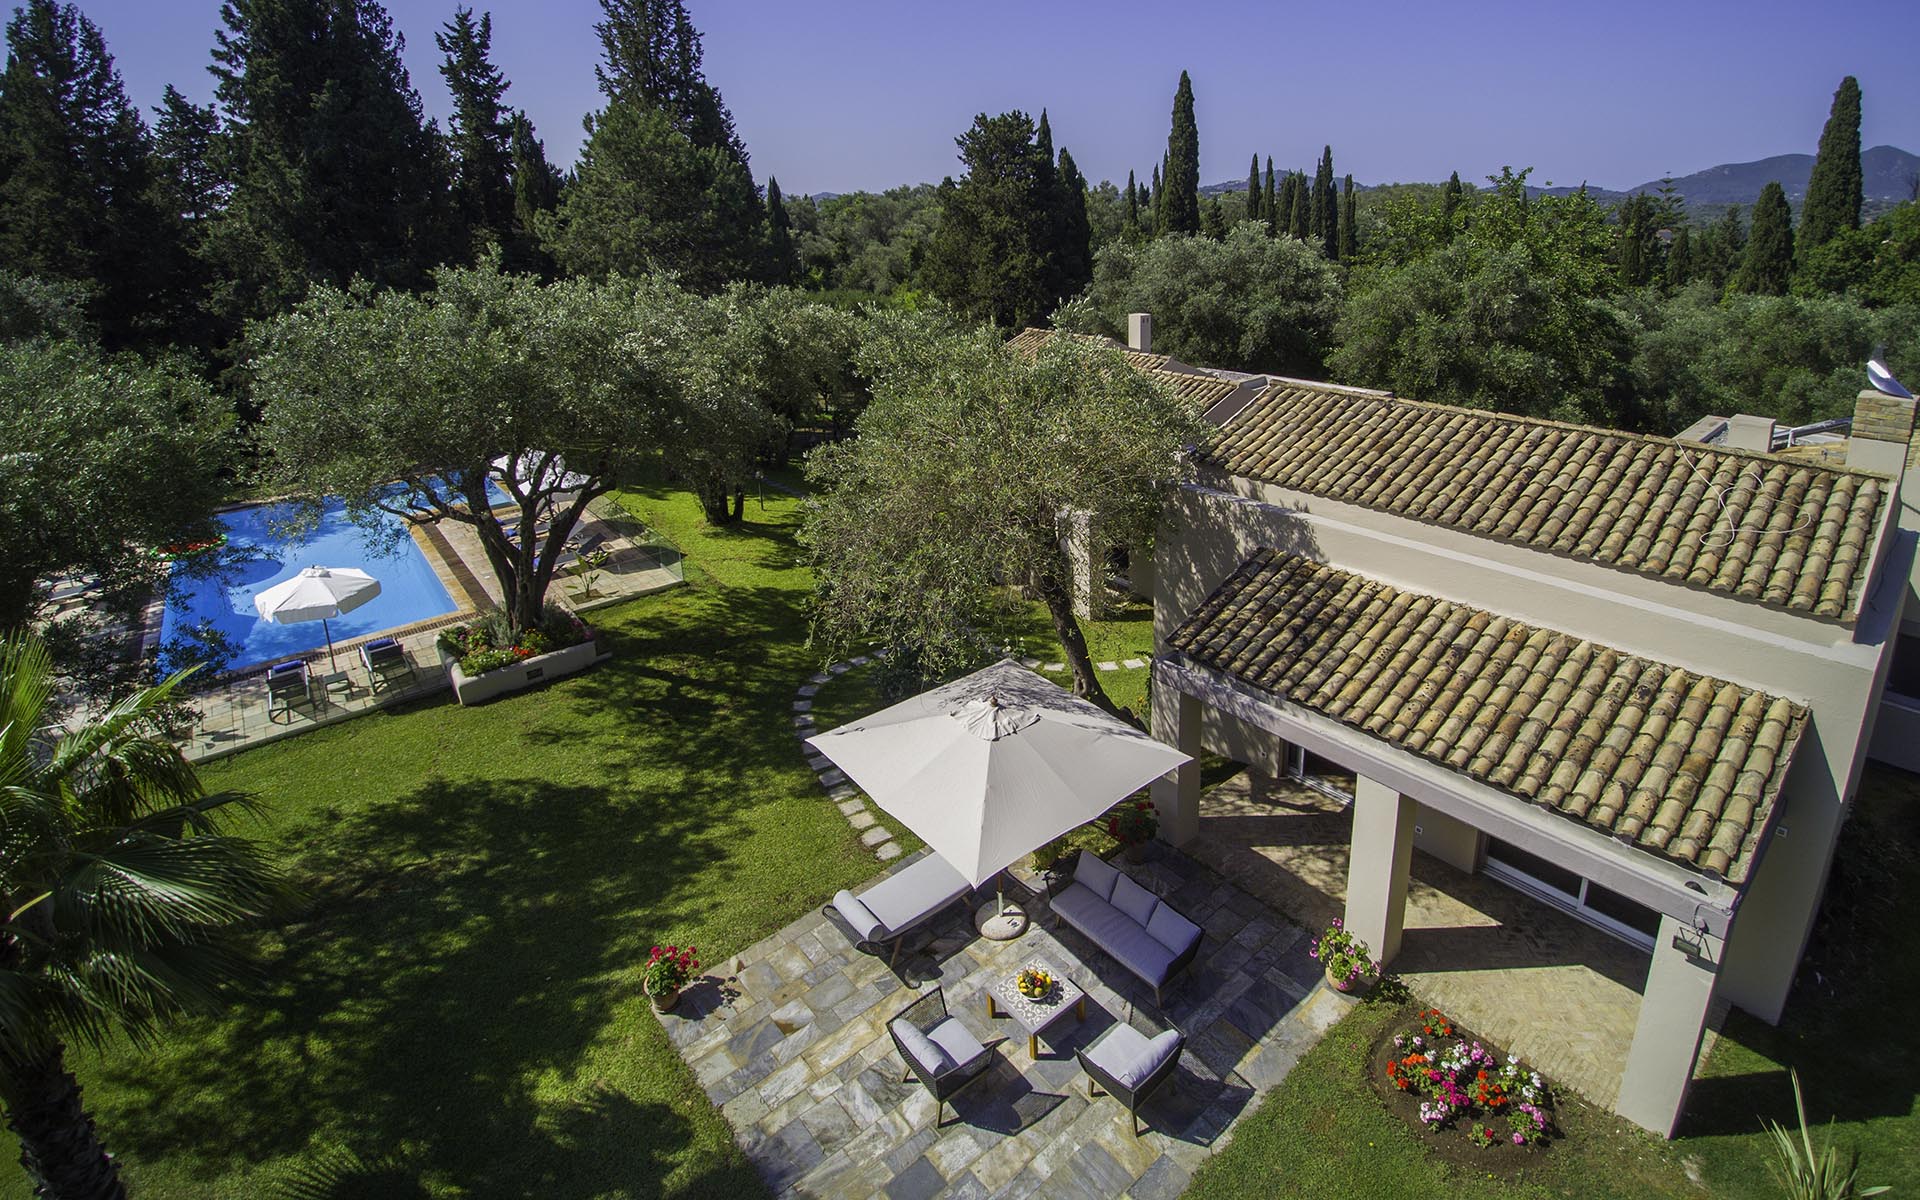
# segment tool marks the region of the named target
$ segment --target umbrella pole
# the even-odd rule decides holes
[[[989,940],[1002,941],[1015,939],[1025,932],[1028,926],[1027,913],[1018,905],[1008,905],[1004,897],[1004,871],[995,874],[996,886],[996,900],[991,907],[983,906],[975,913],[975,925],[978,932]]]
[[[330,631],[327,620],[323,617],[323,633],[326,637],[329,653],[329,657],[330,669],[337,670],[337,662],[335,658],[334,648],[330,636]]]

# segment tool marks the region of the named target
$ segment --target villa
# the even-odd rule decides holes
[[[1727,1003],[1777,1023],[1800,962],[1866,758],[1914,767],[1920,706],[1920,608],[1908,608],[1914,573],[1914,400],[1863,391],[1848,438],[1812,455],[1774,452],[1774,422],[1745,416],[1704,421],[1678,438],[1653,437],[1427,404],[1378,391],[1193,368],[1152,352],[1150,316],[1131,318],[1129,361],[1205,407],[1220,436],[1198,452],[1195,477],[1172,493],[1151,563],[1131,562],[1129,585],[1154,601],[1153,732],[1186,751],[1213,751],[1249,765],[1275,786],[1229,803],[1202,796],[1198,764],[1155,783],[1162,837],[1251,877],[1266,873],[1319,892],[1361,937],[1421,991],[1430,982],[1458,1009],[1480,1000],[1477,1026],[1558,1067],[1593,1098],[1662,1136],[1675,1130],[1708,1029]],[[1554,931],[1492,948],[1494,923],[1443,896],[1505,896],[1506,911],[1551,910]],[[1487,932],[1476,951],[1513,986],[1499,997],[1443,961],[1473,938]],[[1282,830],[1304,816],[1339,822],[1336,844],[1289,848]],[[1029,329],[1014,344],[1029,349],[1055,334]]]

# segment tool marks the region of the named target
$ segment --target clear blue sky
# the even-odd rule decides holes
[[[1726,3],[1629,0],[1592,4],[1379,0],[1372,4],[1003,2],[687,0],[705,40],[707,73],[733,111],[760,180],[774,174],[788,193],[873,189],[955,173],[953,138],[981,111],[1049,108],[1055,136],[1093,181],[1149,172],[1164,150],[1173,90],[1184,67],[1195,79],[1204,183],[1243,177],[1252,152],[1310,170],[1323,142],[1334,145],[1337,170],[1363,183],[1481,177],[1506,164],[1536,167],[1533,182],[1626,187],[1670,173],[1814,148],[1839,78],[1852,72],[1864,87],[1864,146],[1891,143],[1920,153],[1920,4],[1910,0]],[[496,0],[495,57],[513,84],[508,101],[529,111],[555,162],[571,163],[581,140],[580,118],[600,102],[595,83],[597,0]],[[168,81],[204,101],[219,0],[80,0],[104,31],[135,102],[149,110]],[[447,109],[433,38],[455,0],[389,0],[388,9],[408,41],[406,61],[430,115]]]

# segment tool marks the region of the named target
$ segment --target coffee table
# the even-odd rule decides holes
[[[985,994],[989,1017],[1010,1016],[1028,1032],[1030,1058],[1038,1059],[1038,1037],[1070,1009],[1075,1012],[1077,1020],[1085,1020],[1085,992],[1063,973],[1045,960],[1031,960],[998,982]],[[1030,968],[1045,972],[1055,980],[1056,986],[1048,996],[1036,1000],[1020,994],[1016,981],[1020,972]]]

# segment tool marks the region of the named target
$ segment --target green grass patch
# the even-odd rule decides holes
[[[761,1195],[762,1187],[645,1004],[639,971],[653,942],[693,943],[715,964],[876,870],[874,860],[821,792],[789,731],[793,690],[822,664],[805,643],[804,600],[812,585],[792,538],[799,502],[772,493],[741,528],[709,529],[685,494],[642,490],[623,500],[688,552],[688,586],[594,614],[616,658],[585,675],[475,709],[440,701],[369,716],[208,766],[207,785],[257,792],[267,812],[248,832],[278,850],[308,892],[304,908],[262,940],[270,987],[217,1017],[183,1023],[148,1053],[124,1047],[73,1056],[90,1108],[137,1196],[271,1197],[302,1173],[388,1166],[432,1196],[718,1196]],[[26,1196],[25,1175],[12,1173],[0,1194]]]

